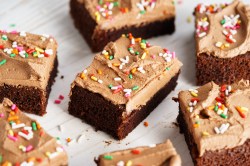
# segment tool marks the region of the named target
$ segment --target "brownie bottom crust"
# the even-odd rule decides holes
[[[240,79],[250,80],[250,52],[245,53],[247,54],[237,56],[232,58],[219,58],[205,54],[202,54],[197,57],[196,70],[197,84],[199,85],[203,85],[211,81],[214,81],[215,83],[220,85],[225,84],[231,84],[235,82],[242,80]]]
[[[44,90],[35,87],[29,86],[24,86],[20,85],[16,86],[4,84],[3,86],[0,86],[0,102],[2,102],[4,98],[8,98],[18,105],[19,108],[25,112],[34,114],[42,116],[46,113],[46,109],[49,95],[51,91],[51,88],[54,82],[57,75],[58,60],[56,56],[56,58],[54,62],[53,68],[50,73],[50,76],[46,89],[45,93]]]
[[[169,18],[164,20],[152,22],[150,23],[145,23],[135,26],[136,25],[130,26],[125,26],[119,29],[101,30],[101,29],[97,32],[94,33],[95,28],[97,25],[96,21],[92,18],[90,14],[83,4],[79,3],[78,0],[71,0],[70,3],[70,12],[72,17],[74,21],[75,26],[80,32],[83,36],[88,44],[91,48],[93,52],[103,51],[102,50],[110,41],[114,41],[118,39],[122,34],[126,34],[131,33],[138,37],[139,36],[145,39],[155,36],[157,36],[167,34],[172,34],[175,30],[175,17]]]
[[[183,133],[185,137],[185,140],[187,144],[193,161],[196,166],[249,166],[250,164],[250,139],[247,140],[243,145],[235,147],[235,148],[228,149],[224,149],[213,151],[207,151],[200,157],[199,158],[199,153],[197,147],[197,146],[191,133],[189,132],[186,121],[185,122],[184,116],[182,112],[182,110],[180,110],[177,119],[178,124],[179,122],[180,132],[181,133]]]
[[[68,109],[70,114],[81,119],[94,126],[97,130],[101,130],[107,132],[115,138],[120,140],[124,138],[142,121],[149,115],[168,94],[175,88],[177,84],[177,80],[179,73],[178,73],[161,89],[143,106],[139,110],[134,110],[129,116],[124,119],[122,118],[125,110],[125,105],[116,105],[106,99],[98,93],[94,93],[86,89],[76,86],[72,90],[72,94],[70,98],[69,109]]]

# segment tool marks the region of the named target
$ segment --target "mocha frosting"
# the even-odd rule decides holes
[[[197,45],[196,43],[197,53],[197,57],[201,54],[205,54],[214,56],[220,58],[231,58],[240,55],[244,54],[250,50],[250,6],[246,5],[242,2],[238,0],[234,0],[231,4],[227,5],[214,5],[206,6],[201,4],[197,6],[195,14],[196,18],[196,31],[198,34],[196,35]],[[231,21],[234,26],[227,24]],[[226,21],[226,25],[223,25],[225,20],[230,20]],[[201,27],[204,26],[204,29]]]
[[[160,144],[135,148],[131,149],[124,150],[108,153],[103,154],[99,156],[98,163],[99,166],[121,166],[130,165],[157,166],[181,166],[181,161],[180,157],[177,153],[169,139],[165,142]]]
[[[36,165],[43,166],[47,165],[60,166],[67,165],[67,157],[66,153],[58,140],[52,137],[46,133],[39,123],[32,119],[28,117],[18,109],[18,107],[9,100],[5,98],[2,104],[0,104],[0,124],[1,128],[0,133],[0,165],[13,165],[17,164],[24,165]]]
[[[98,93],[108,100],[117,105],[125,105],[127,114],[130,114],[134,110],[146,104],[151,98],[158,91],[169,82],[171,78],[175,76],[180,70],[182,64],[175,56],[175,52],[171,52],[158,46],[152,46],[143,39],[130,37],[122,37],[115,42],[109,43],[101,54],[96,55],[91,65],[81,73],[78,74],[75,80],[72,84],[72,90],[75,86],[79,86],[85,88],[94,93]]]
[[[41,89],[45,89],[47,85],[51,70],[53,69],[53,65],[56,57],[57,49],[57,45],[56,41],[52,37],[45,35],[36,35],[24,32],[18,32],[14,31],[10,32],[2,31],[0,29],[0,63],[4,61],[7,63],[0,65],[0,86],[6,84],[16,86],[22,85],[23,86],[34,86]]]
[[[97,24],[96,30],[99,29],[109,29],[113,28],[118,29],[124,26],[131,26],[133,25],[138,26],[143,23],[148,23],[156,21],[161,21],[175,16],[175,8],[173,0],[146,0],[147,5],[142,6],[141,0],[115,0],[110,3],[115,3],[114,7],[108,7],[111,15],[108,17],[103,16],[102,12],[106,3],[100,5],[98,0],[78,0],[89,12],[93,19],[96,20]]]
[[[220,87],[212,82],[208,83],[201,87],[196,90],[182,91],[179,94],[179,101],[181,110],[188,125],[187,127],[189,131],[192,135],[195,143],[196,143],[200,157],[207,151],[213,151],[222,149],[226,148],[227,149],[233,148],[244,144],[246,140],[250,138],[250,115],[248,110],[250,109],[250,88],[249,81],[243,81],[243,80],[239,82],[232,85],[224,85]],[[194,109],[189,109],[192,107]],[[194,105],[195,99],[196,101]]]

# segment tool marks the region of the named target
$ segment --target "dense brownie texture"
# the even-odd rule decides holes
[[[180,127],[180,132],[184,134],[186,142],[190,151],[191,156],[195,165],[198,166],[216,165],[227,166],[231,165],[235,166],[240,165],[247,165],[250,161],[250,140],[248,126],[250,119],[249,109],[250,107],[250,85],[248,80],[246,81],[242,80],[242,81],[229,85],[218,86],[212,82],[206,84],[196,90],[191,89],[188,91],[181,91],[178,96],[177,102],[179,102],[179,113],[177,120]]]
[[[9,85],[5,84],[2,86],[0,86],[0,103],[4,98],[8,98],[10,99],[17,104],[20,108],[20,109],[25,110],[25,112],[39,115],[43,116],[46,112],[46,109],[49,96],[50,92],[51,92],[51,88],[54,82],[57,75],[57,71],[58,63],[57,56],[56,58],[53,67],[52,71],[50,72],[50,76],[48,84],[46,88],[46,92],[41,89],[33,87],[23,86],[22,85],[16,86]]]
[[[167,34],[172,34],[175,30],[175,18],[174,16],[163,20],[157,20],[153,22],[146,22],[140,23],[137,25],[130,25],[124,24],[124,26],[118,28],[104,29],[98,29],[95,33],[95,29],[98,24],[96,21],[91,15],[88,9],[87,10],[83,3],[79,2],[79,0],[71,0],[70,3],[70,12],[73,19],[76,27],[80,32],[83,36],[93,52],[96,52],[101,51],[108,42],[117,40],[122,34],[132,33],[133,34],[140,37],[145,38]]]
[[[179,74],[178,74],[169,81],[169,82],[149,100],[145,106],[143,106],[138,110],[134,110],[131,115],[130,115],[125,119],[121,119],[126,105],[115,105],[109,101],[99,94],[91,92],[89,90],[76,86],[72,90],[72,94],[73,94],[70,98],[69,109],[69,113],[75,116],[84,120],[88,123],[94,126],[99,130],[102,130],[108,133],[114,137],[118,139],[123,139],[144,119],[154,110],[169,93],[176,87],[177,83],[177,79]]]
[[[196,21],[196,33],[195,37],[196,41],[196,76],[198,85],[202,85],[212,81],[220,85],[225,84],[231,84],[240,81],[241,79],[250,80],[250,48],[249,44],[250,38],[248,34],[250,25],[250,10],[249,6],[238,0],[234,0],[231,4],[206,5],[200,4],[196,7],[195,11]]]
[[[205,54],[202,54],[197,57],[196,72],[197,79],[197,83],[198,85],[202,85],[212,80],[213,81],[218,84],[230,84],[242,80],[240,79],[250,80],[250,52],[247,52],[246,54],[227,59],[219,58]]]
[[[145,40],[140,38],[134,38],[131,33],[127,35],[124,35],[115,42],[110,42],[101,53],[97,54],[90,66],[89,66],[82,72],[77,75],[71,86],[69,109],[69,113],[84,120],[98,129],[105,131],[118,139],[123,139],[144,119],[154,110],[157,106],[175,87],[182,63],[176,57],[175,53],[157,46],[153,46]]]
[[[141,165],[152,166],[150,165],[157,166],[181,166],[181,159],[179,155],[177,153],[170,140],[166,140],[165,142],[158,144],[152,144],[148,146],[141,146],[130,149],[116,151],[112,152],[108,152],[99,156],[96,162],[98,166],[111,166],[115,165],[120,166],[129,165],[134,165],[138,166]],[[112,160],[108,160],[107,156],[114,158]]]
[[[21,31],[23,32],[13,31],[7,32],[3,30],[0,30],[0,99],[1,102],[5,96],[20,106],[20,108],[29,113],[43,116],[45,114],[49,95],[51,91],[51,87],[54,83],[57,72],[58,63],[57,54],[57,44],[56,40],[52,37],[48,35],[42,35],[32,34],[27,32]]]
[[[45,132],[39,123],[35,120],[30,118],[23,113],[18,107],[18,106],[5,97],[3,101],[0,105],[0,126],[2,127],[0,133],[0,162],[2,166],[22,165],[20,166],[28,165],[45,166],[43,165],[64,166],[68,165],[68,158],[59,138],[54,138]]]
[[[183,117],[182,110],[180,110],[177,119],[180,129],[180,133],[183,133],[185,137],[185,140],[187,144],[192,158],[195,165],[198,166],[209,166],[214,165],[227,166],[231,166],[248,165],[250,160],[250,139],[247,140],[243,145],[235,147],[235,148],[228,149],[224,149],[213,151],[207,151],[202,155],[204,156],[199,157],[197,146],[192,135],[187,128],[187,124]]]

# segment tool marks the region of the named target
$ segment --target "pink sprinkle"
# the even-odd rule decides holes
[[[11,110],[15,110],[16,109],[16,105],[14,103],[11,107]]]
[[[130,93],[126,93],[125,96],[127,98],[131,97],[130,96]]]
[[[14,30],[9,33],[13,34],[18,34],[18,31]]]
[[[3,118],[4,116],[4,114],[2,112],[0,115],[0,118]]]
[[[122,88],[122,85],[118,85],[118,87],[117,85],[118,89]]]
[[[102,8],[99,6],[100,5],[96,6],[97,10],[100,10]]]
[[[64,96],[63,95],[59,95],[59,99],[62,100],[64,99]]]
[[[54,103],[56,104],[60,104],[61,102],[61,100],[55,100]]]
[[[17,141],[17,138],[13,136],[9,135],[8,134],[8,138],[15,142]]]
[[[30,145],[26,147],[26,152],[28,152],[32,150],[34,148],[32,147],[34,146]]]
[[[150,56],[154,59],[157,57],[154,55]]]
[[[174,52],[172,52],[172,59],[175,59],[176,55],[176,53]]]

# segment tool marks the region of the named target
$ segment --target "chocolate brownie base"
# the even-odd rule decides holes
[[[80,32],[83,36],[88,44],[91,48],[93,52],[103,51],[101,50],[106,46],[108,42],[117,40],[123,34],[133,33],[135,36],[139,36],[145,39],[155,36],[157,36],[165,34],[172,34],[175,30],[175,17],[170,18],[162,21],[158,21],[146,24],[142,24],[139,26],[134,26],[126,27],[128,26],[123,27],[120,29],[100,30],[94,34],[94,30],[97,25],[96,21],[92,18],[88,11],[83,4],[80,3],[76,0],[71,0],[70,3],[70,12],[74,21],[74,23],[76,27]]]
[[[25,110],[25,112],[34,114],[42,116],[46,113],[46,108],[48,100],[49,95],[51,90],[51,86],[52,86],[55,80],[55,78],[57,74],[58,60],[56,56],[53,67],[52,71],[50,72],[50,76],[48,84],[46,88],[46,91],[33,87],[21,86],[14,86],[5,84],[2,86],[0,86],[0,102],[2,102],[4,98],[8,98],[18,105],[21,110]]]
[[[198,56],[197,57],[196,72],[197,82],[198,85],[202,85],[207,83],[211,81],[214,81],[215,83],[220,85],[225,84],[231,84],[235,82],[242,80],[240,79],[250,80],[250,52],[245,53],[247,54],[237,56],[232,58],[219,58],[205,54],[202,54]]]
[[[177,119],[180,129],[180,133],[184,133],[185,139],[189,149],[192,158],[195,165],[198,166],[209,166],[213,165],[226,166],[237,166],[242,165],[240,166],[245,166],[249,165],[250,159],[250,139],[247,140],[243,145],[230,149],[224,149],[213,151],[207,151],[202,155],[204,156],[199,157],[199,153],[197,147],[197,146],[192,135],[188,130],[186,121],[184,119],[183,114],[181,109],[177,118]]]
[[[69,109],[69,113],[74,116],[84,120],[88,123],[96,127],[96,129],[104,131],[111,135],[115,138],[120,140],[124,138],[142,121],[149,115],[168,94],[175,88],[177,84],[177,80],[179,73],[178,73],[161,89],[146,103],[146,105],[137,110],[135,110],[125,119],[122,118],[123,114],[125,110],[125,105],[116,105],[105,99],[104,97],[97,93],[90,92],[89,90],[85,89],[75,86],[72,90],[72,94],[70,98]]]

